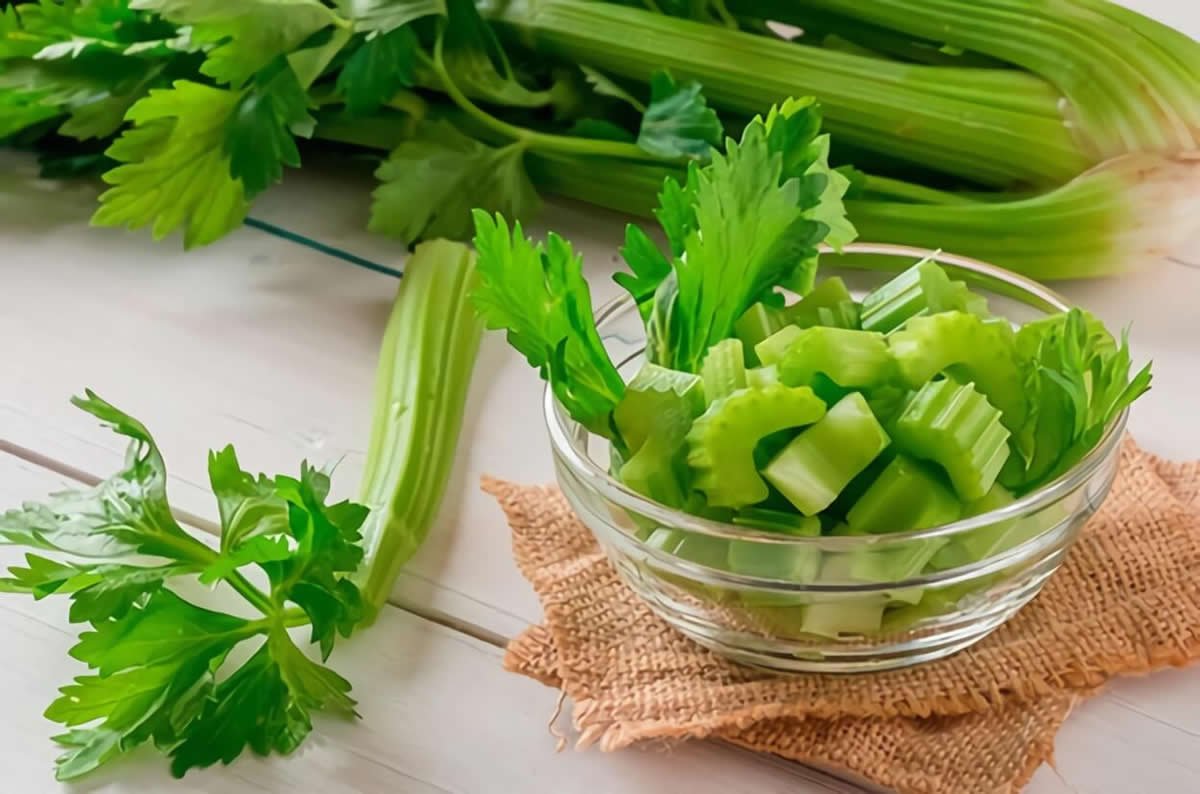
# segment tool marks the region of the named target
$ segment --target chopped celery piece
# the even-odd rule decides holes
[[[782,359],[792,343],[803,332],[799,327],[788,325],[755,346],[755,353],[758,360],[763,366],[777,365]]]
[[[682,455],[684,434],[674,435],[668,432],[652,434],[632,457],[621,466],[619,476],[622,482],[643,496],[670,507],[683,508],[687,496],[684,481],[687,466]]]
[[[812,582],[815,578],[819,569],[821,554],[820,549],[780,545],[776,546],[753,541],[731,540],[728,544],[728,567],[731,572],[743,575],[799,583]]]
[[[828,312],[836,311],[841,304],[848,303],[853,304],[853,298],[841,277],[832,277],[824,280],[818,284],[806,295],[796,303],[784,310],[785,315],[790,322],[802,327],[828,324],[821,322],[819,310],[824,309]]]
[[[856,330],[860,329],[860,309],[858,304],[853,301],[841,301],[833,307],[818,307],[817,312],[817,326]]]
[[[700,376],[703,382],[705,396],[709,405],[728,396],[737,390],[745,388],[747,384],[743,345],[739,339],[726,339],[712,346],[708,351],[701,368]]]
[[[847,512],[847,523],[851,534],[867,533],[876,534],[924,529],[958,520],[962,511],[961,504],[954,494],[936,475],[921,464],[903,455],[897,455]]]
[[[706,494],[709,506],[738,508],[763,501],[769,494],[768,487],[755,468],[754,451],[759,441],[779,431],[811,424],[825,417],[825,404],[809,389],[776,385],[757,389],[743,389],[711,404],[705,413],[696,420],[687,436],[688,461],[695,474],[694,487]]]
[[[840,401],[818,422],[799,435],[764,469],[763,474],[803,515],[814,515],[830,505],[851,480],[869,465],[890,444],[890,439],[874,417],[861,394],[852,393]]]
[[[862,388],[885,382],[896,374],[896,366],[885,337],[881,334],[871,332],[827,327],[813,327],[801,331],[792,341],[777,366],[781,382],[793,386],[810,385],[814,375],[822,373],[841,387]]]
[[[762,508],[742,508],[732,519],[733,523],[746,527],[797,536],[812,537],[820,535],[822,527],[818,518],[801,516],[794,513]]]
[[[726,568],[728,553],[728,543],[722,539],[688,532],[682,530],[659,527],[652,532],[644,542],[647,547],[667,553],[697,564],[722,570]]]
[[[777,366],[772,365],[765,367],[758,367],[746,370],[746,380],[748,388],[760,388],[780,383],[779,375]]]
[[[1011,430],[1019,428],[1024,420],[1027,410],[1021,372],[1017,361],[1013,330],[1002,320],[985,321],[974,315],[958,311],[953,311],[912,318],[903,328],[891,334],[888,340],[902,376],[910,388],[918,389],[939,373],[949,371],[960,382],[972,382],[1003,414],[1003,424]]]
[[[627,386],[624,395],[613,411],[614,421],[629,451],[637,452],[652,433],[670,429],[682,440],[693,419],[701,414],[705,407],[705,396],[700,376],[670,369],[646,362]]]
[[[912,317],[949,311],[962,311],[981,316],[987,316],[987,303],[985,299],[970,292],[965,283],[951,280],[944,270],[931,259],[926,258],[867,295],[861,304],[860,325],[865,330],[887,333],[901,326]]]
[[[884,612],[888,601],[882,596],[861,596],[863,597],[818,602],[810,605],[805,610],[800,629],[806,633],[818,636],[836,638],[842,635],[869,634],[878,632],[881,627]]]
[[[1016,518],[981,527],[955,537],[930,560],[930,567],[935,570],[945,570],[981,561],[992,555],[1002,544],[1005,538],[1017,523]],[[1014,501],[1014,496],[1001,485],[995,483],[984,497],[965,505],[964,517],[977,516],[1006,506]]]
[[[759,363],[754,351],[757,345],[786,326],[788,321],[781,309],[770,307],[760,302],[755,304],[735,323],[734,330],[736,336],[743,343],[747,366],[754,366]]]
[[[674,530],[663,527],[659,527],[651,532],[649,536],[644,540],[644,544],[649,548],[662,551],[669,553],[673,553],[683,538],[683,533],[678,530]]]
[[[720,570],[727,569],[729,552],[728,548],[729,542],[723,539],[689,532],[678,531],[682,536],[672,552],[677,557],[703,566]]]
[[[950,379],[929,382],[917,392],[895,424],[893,433],[898,446],[915,457],[937,463],[946,471],[960,497],[968,501],[982,499],[992,487],[1010,453],[1008,442],[1010,434],[1001,421],[1001,412],[969,384],[958,384]]]

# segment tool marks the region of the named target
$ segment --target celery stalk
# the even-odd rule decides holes
[[[409,259],[384,336],[378,364],[371,435],[363,475],[361,501],[372,509],[363,530],[365,555],[363,601],[376,611],[385,603],[402,566],[412,557],[429,532],[445,491],[462,422],[469,383],[481,339],[482,325],[468,297],[474,282],[474,256],[465,245],[437,239],[419,245]]]
[[[984,202],[925,204],[871,197],[846,200],[847,212],[861,239],[910,245],[973,257],[1042,280],[1080,279],[1115,274],[1188,250],[1200,228],[1200,160],[1193,155],[1164,158],[1151,155],[1127,155],[1107,162],[1048,192],[1015,198],[996,193]],[[620,164],[600,158],[530,156],[530,172],[536,184],[551,192],[620,211],[649,215],[663,180],[674,169],[640,164]],[[879,268],[884,257],[843,255],[844,262]],[[825,260],[836,265],[839,256]]]
[[[755,346],[755,355],[763,366],[770,366],[779,364],[783,359],[791,345],[800,337],[803,331],[794,325],[787,325]]]
[[[628,450],[636,453],[652,434],[666,430],[680,439],[685,435],[693,419],[701,413],[705,406],[705,392],[699,376],[646,363],[626,386],[625,393],[613,412],[613,419]]]
[[[806,5],[912,35],[939,41],[1016,63],[1056,85],[1069,101],[1071,127],[1079,134],[1081,150],[1096,152],[1101,159],[1132,151],[1181,152],[1200,147],[1200,47],[1180,45],[1178,34],[1163,25],[1130,12],[1115,12],[1096,0],[1063,0],[1054,4],[1014,0],[978,0],[969,4],[948,0],[814,0]],[[733,7],[787,23],[795,6],[783,0],[734,0]]]
[[[773,485],[804,515],[814,515],[832,504],[838,494],[888,446],[890,440],[873,415],[861,394],[852,393],[833,406],[823,419],[802,433],[771,461],[763,472],[763,476]]]
[[[711,102],[726,109],[749,115],[793,95],[814,94],[822,103],[830,131],[842,142],[888,152],[891,156],[993,185],[1062,183],[1096,161],[1079,147],[1060,114],[1058,92],[1042,79],[1014,70],[916,66],[808,47],[623,6],[574,0],[523,0],[485,4],[485,11],[503,32],[547,56],[586,64],[626,78],[647,82],[654,72],[665,67],[679,78],[699,80]]]

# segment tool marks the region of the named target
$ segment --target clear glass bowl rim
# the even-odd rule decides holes
[[[1029,514],[1055,503],[1088,481],[1121,441],[1128,416],[1128,408],[1112,421],[1099,443],[1071,469],[1053,481],[999,509],[928,529],[876,535],[797,537],[702,518],[648,499],[614,478],[575,442],[573,428],[579,425],[567,415],[548,385],[544,391],[544,412],[553,452],[589,487],[614,504],[673,528],[724,539],[747,539],[783,545],[811,546],[830,551],[846,551],[870,545],[899,543],[956,535]],[[1062,296],[1033,280],[994,265],[966,257],[918,247],[871,243],[850,243],[840,253],[912,258],[917,260],[929,257],[976,282],[990,287],[1031,306],[1054,311],[1067,311],[1071,306]],[[597,325],[630,306],[632,299],[627,293],[611,300],[595,311]],[[841,264],[842,268],[866,270],[853,264]],[[878,269],[899,270],[903,268],[884,266]],[[834,253],[823,245],[822,253]]]

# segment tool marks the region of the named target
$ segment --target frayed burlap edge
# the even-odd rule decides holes
[[[1059,661],[1061,672],[1002,682],[976,679],[969,682],[973,689],[956,686],[952,695],[924,694],[908,701],[903,697],[881,707],[876,698],[848,706],[843,699],[824,697],[819,687],[804,698],[791,693],[780,702],[759,703],[740,708],[720,709],[724,717],[735,724],[749,724],[771,719],[815,717],[835,718],[850,714],[868,717],[954,715],[1000,707],[1012,701],[1029,702],[1054,695],[1064,688],[1091,689],[1114,675],[1184,664],[1200,653],[1200,638],[1191,629],[1150,647],[1143,645],[1109,652],[1071,653]],[[594,698],[585,672],[568,677],[567,691],[576,703],[575,715],[584,745],[595,741],[605,749],[613,749],[646,737],[679,738],[702,736],[710,729],[701,715],[689,720],[668,708],[669,718],[654,717],[644,714],[614,713],[607,697]],[[564,518],[574,521],[556,489],[543,487],[530,489],[490,479],[484,487],[500,501],[514,526],[556,528]],[[622,606],[645,609],[621,583],[586,531],[578,527],[562,551],[569,560],[572,575],[589,576],[612,594],[633,601]],[[546,606],[547,622],[557,633],[570,634],[570,616],[579,604],[557,602],[554,593],[547,591],[536,560],[526,558],[523,566]],[[1182,602],[1200,606],[1200,587],[1192,585],[1181,591],[1149,593],[1136,616],[1143,624]],[[1148,459],[1131,447],[1124,455],[1128,478],[1152,476],[1161,484]],[[761,684],[762,674],[737,668],[732,683]],[[671,642],[666,653],[704,653],[666,628],[673,641],[687,643],[686,649]],[[704,661],[704,665],[728,664],[716,658]],[[829,677],[809,676],[809,680],[830,682]],[[556,641],[568,641],[570,636],[555,636]]]

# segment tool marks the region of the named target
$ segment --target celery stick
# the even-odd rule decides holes
[[[891,334],[888,341],[904,381],[913,389],[918,389],[930,381],[939,373],[954,369],[958,380],[973,382],[978,391],[1003,413],[1003,424],[1011,431],[1021,427],[1027,412],[1023,380],[1016,356],[1014,336],[1011,327],[1001,320],[982,320],[977,316],[959,310],[911,318],[903,328]]]
[[[801,624],[801,631],[813,635],[834,638],[844,635],[864,635],[878,632],[882,624],[883,615],[887,604],[886,598],[878,596],[864,596],[852,599],[823,601],[809,605],[805,610]]]
[[[859,393],[852,393],[836,404],[821,420],[798,436],[765,469],[762,474],[804,515],[814,515],[830,505],[844,487],[889,445],[890,440],[871,412],[864,398]]]
[[[738,339],[726,339],[710,347],[701,367],[700,376],[703,382],[705,397],[709,405],[729,396],[736,391],[745,388],[747,384],[746,377],[745,355],[742,342]]]
[[[706,408],[704,390],[700,376],[646,363],[628,384],[621,400],[613,411],[614,421],[628,450],[635,453],[652,433],[672,429],[681,441],[694,419]]]
[[[402,566],[416,552],[431,527],[445,491],[464,414],[467,392],[483,328],[467,296],[474,282],[474,255],[464,245],[438,240],[420,244],[408,260],[398,296],[385,331],[376,377],[375,412],[362,481],[362,500],[372,511],[363,528],[366,578],[362,588],[364,602],[374,609],[383,607]]]
[[[807,388],[793,388],[777,385],[756,389],[743,389],[710,405],[704,415],[697,419],[687,437],[689,463],[695,474],[694,486],[706,494],[710,507],[740,507],[764,501],[770,492],[755,468],[754,452],[758,442],[773,433],[817,422],[825,415],[825,405]]]
[[[865,330],[887,333],[901,326],[912,317],[946,311],[964,311],[983,316],[987,314],[987,300],[971,293],[963,282],[951,280],[944,270],[928,257],[867,295],[863,300],[860,318],[861,327]]]
[[[814,374],[824,374],[841,387],[862,388],[873,386],[889,380],[897,374],[895,363],[888,345],[882,334],[870,332],[826,327],[812,327],[804,330],[794,337],[778,364],[780,381],[791,386],[810,385]]]
[[[816,325],[827,325],[830,323],[823,323],[819,313],[821,309],[833,310],[845,303],[854,303],[853,298],[841,277],[830,277],[820,282],[806,295],[797,302],[784,310],[786,318],[791,322],[802,327],[808,327]]]
[[[746,370],[746,380],[748,388],[762,388],[780,383],[778,370],[776,366],[772,366],[751,368]]]
[[[1016,518],[985,526],[956,536],[931,559],[930,568],[934,570],[945,570],[981,561],[994,554],[1017,523]],[[965,506],[964,516],[977,516],[1008,505],[1014,501],[1013,495],[1001,485],[995,484],[984,497]]]
[[[787,325],[755,346],[755,354],[760,363],[764,366],[776,365],[782,360],[791,343],[800,336],[803,330],[793,325]]]
[[[733,517],[732,522],[742,526],[797,536],[809,537],[819,535],[821,530],[820,519],[764,508],[743,508]]]
[[[875,534],[916,530],[951,522],[960,517],[963,508],[954,494],[936,475],[921,464],[903,455],[897,455],[847,512],[847,524],[853,533],[868,533]]]
[[[946,471],[960,497],[968,501],[982,499],[992,487],[1010,453],[1008,442],[1010,434],[1001,421],[1001,412],[969,384],[959,384],[947,379],[928,383],[917,392],[894,425],[894,436],[898,446],[906,452],[918,458],[935,462]]]
[[[746,366],[751,367],[760,364],[754,351],[757,345],[787,325],[787,319],[781,310],[766,306],[762,303],[755,303],[734,325],[735,334],[742,342],[745,350]]]
[[[683,508],[686,498],[684,479],[686,467],[683,457],[683,443],[684,433],[675,434],[670,431],[652,433],[634,454],[620,468],[619,477],[622,482],[640,494],[669,507]]]

